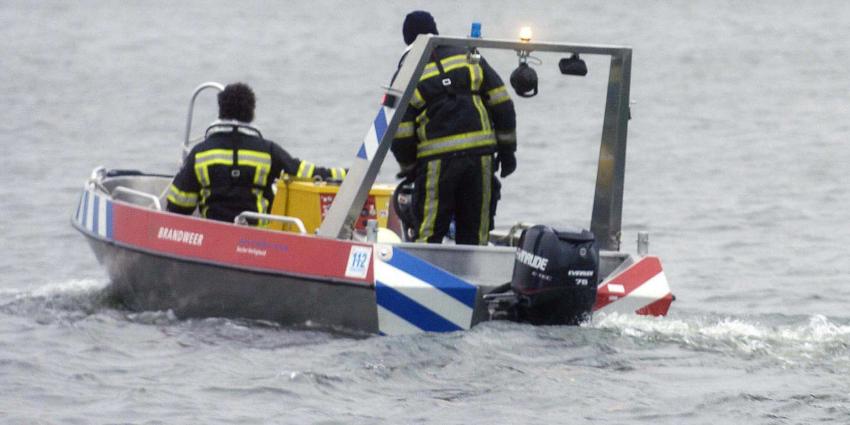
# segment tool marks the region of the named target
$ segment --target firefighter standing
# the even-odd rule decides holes
[[[326,179],[344,179],[346,172],[344,168],[320,168],[312,163],[294,158],[274,142],[263,139],[258,130],[248,125],[254,118],[255,96],[251,88],[243,83],[234,83],[226,86],[218,95],[219,119],[208,128],[205,140],[192,148],[170,186],[167,197],[167,211],[190,215],[198,208],[201,216],[216,220],[231,222],[243,211],[266,213],[273,199],[272,183],[283,171],[298,178],[311,179],[316,176]]]
[[[484,245],[488,243],[497,192],[493,189],[499,184],[493,173],[501,166],[501,177],[506,177],[516,169],[516,126],[514,105],[502,80],[483,58],[471,62],[465,49],[439,45],[434,51],[422,74],[409,106],[399,126],[391,150],[402,168],[400,175],[414,180],[413,206],[418,222],[416,241],[421,242],[441,243],[454,217],[456,228],[456,244]],[[404,40],[409,46],[419,34],[438,34],[435,21],[428,12],[414,11],[406,16],[403,26]]]

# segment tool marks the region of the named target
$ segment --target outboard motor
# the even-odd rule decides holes
[[[558,231],[548,226],[537,225],[527,229],[522,233],[516,254],[512,279],[509,286],[503,285],[501,295],[499,289],[485,296],[490,308],[491,318],[512,320],[540,325],[576,325],[589,320],[596,297],[598,276],[599,252],[593,233],[586,230]]]

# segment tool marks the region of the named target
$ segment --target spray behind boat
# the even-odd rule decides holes
[[[590,319],[595,300],[598,280],[599,250],[593,233],[586,230],[557,230],[549,226],[535,225],[523,231],[517,249],[511,282],[501,286],[484,296],[491,320],[508,320],[541,325],[576,325]]]

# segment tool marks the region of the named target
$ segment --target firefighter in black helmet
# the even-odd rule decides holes
[[[440,243],[448,231],[453,217],[456,225],[456,244],[487,245],[495,208],[496,188],[499,184],[493,173],[501,166],[501,177],[506,177],[516,169],[516,126],[514,105],[502,80],[483,58],[478,61],[470,61],[465,49],[440,45],[434,51],[424,70],[407,110],[399,126],[391,148],[402,169],[400,175],[414,180],[413,208],[418,221],[416,241]],[[438,34],[435,21],[427,11],[414,11],[406,16],[403,26],[404,42],[410,45],[419,34]]]
[[[325,179],[343,180],[347,171],[342,168],[322,168],[312,163],[294,158],[274,142],[263,139],[259,131],[248,124],[254,119],[255,96],[251,88],[243,83],[234,83],[226,86],[218,95],[219,119],[208,128],[205,140],[192,148],[169,188],[167,199],[167,211],[190,215],[198,208],[201,216],[216,220],[232,222],[243,211],[266,213],[273,199],[272,183],[283,172],[302,179],[312,179],[315,175]]]

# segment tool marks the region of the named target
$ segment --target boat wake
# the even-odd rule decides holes
[[[829,364],[833,367],[840,365],[850,371],[850,324],[838,322],[823,315],[799,316],[770,315],[741,318],[725,316],[708,317],[704,316],[654,318],[639,316],[611,314],[595,316],[592,327],[610,331],[638,345],[676,344],[690,351],[712,352],[746,360],[772,360],[787,368],[808,368]]]
[[[61,322],[74,322],[85,318],[106,308],[116,306],[114,302],[110,301],[105,290],[107,282],[90,279],[74,279],[67,281],[51,283],[33,289],[21,290],[7,290],[0,293],[0,312],[14,316],[29,317],[42,324]]]
[[[801,316],[769,315],[739,317],[683,314],[658,318],[646,316],[602,313],[595,316],[592,323],[581,327],[561,326],[536,327],[504,322],[485,323],[466,332],[452,333],[441,336],[429,334],[381,338],[392,347],[394,339],[406,346],[412,340],[419,344],[463,342],[469,351],[504,349],[506,354],[515,349],[510,341],[522,346],[546,349],[572,350],[595,346],[621,352],[653,350],[666,347],[689,352],[714,353],[720,356],[747,361],[766,362],[766,366],[786,368],[826,368],[850,371],[850,324],[823,315]],[[176,337],[191,335],[194,342],[203,344],[224,341],[262,349],[272,349],[302,345],[324,344],[336,340],[369,336],[342,330],[317,327],[308,323],[297,326],[288,326],[262,321],[216,318],[181,320],[170,311],[132,312],[108,296],[107,282],[91,279],[75,279],[48,284],[31,290],[9,290],[0,292],[0,313],[32,320],[39,324],[72,324],[95,316],[112,321],[159,327],[166,333]],[[602,362],[594,364],[604,368],[617,366]]]

